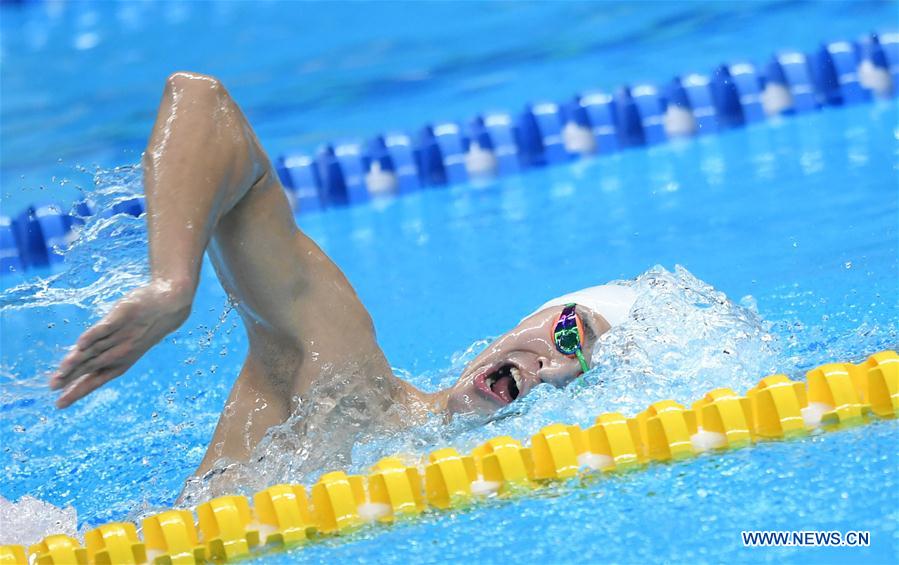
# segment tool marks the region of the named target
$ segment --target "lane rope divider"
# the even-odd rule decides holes
[[[899,89],[899,31],[867,35],[856,41],[830,41],[809,52],[780,50],[762,65],[741,61],[719,65],[706,74],[691,73],[678,76],[663,85],[637,84],[623,86],[611,93],[587,90],[561,102],[531,102],[517,112],[484,112],[468,120],[427,124],[412,133],[389,131],[367,140],[340,140],[324,145],[316,153],[289,152],[273,161],[294,212],[305,213],[329,207],[361,204],[377,198],[399,196],[427,188],[485,180],[634,147],[661,144],[671,139],[712,134],[785,115],[813,112],[828,106],[845,106],[894,97]],[[38,201],[13,217],[0,215],[0,275],[57,265],[63,261],[65,248],[96,209],[91,202],[79,202],[71,207]],[[139,217],[146,209],[143,196],[128,196],[102,212],[105,217],[121,213]]]
[[[802,437],[816,430],[831,431],[874,421],[899,418],[899,354],[890,350],[873,354],[861,363],[829,363],[806,372],[806,382],[790,381],[784,374],[765,377],[742,397],[726,387],[712,390],[688,408],[672,400],[657,401],[632,418],[616,413],[601,414],[590,427],[550,424],[533,435],[527,447],[509,436],[494,437],[464,455],[451,448],[438,449],[413,466],[399,456],[385,457],[372,467],[367,477],[336,471],[324,474],[311,488],[290,484],[275,485],[256,493],[251,500],[239,495],[217,497],[190,510],[172,509],[143,519],[140,536],[135,524],[123,522],[108,523],[86,532],[83,545],[68,535],[51,535],[27,548],[16,545],[0,546],[0,565],[143,564],[163,565],[230,562],[284,549],[292,549],[325,537],[346,534],[374,522],[386,525],[425,513],[462,509],[487,498],[514,497],[576,477],[637,470],[651,464],[688,459],[707,452],[718,452],[745,447],[757,442]]]

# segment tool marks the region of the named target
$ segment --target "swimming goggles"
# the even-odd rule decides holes
[[[552,339],[558,351],[567,356],[577,358],[584,373],[588,371],[589,367],[582,351],[583,347],[584,332],[583,323],[576,311],[576,304],[570,303],[565,305],[556,323],[552,332]]]

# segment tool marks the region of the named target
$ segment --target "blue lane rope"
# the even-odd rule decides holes
[[[672,134],[705,135],[766,120],[771,112],[764,109],[763,94],[780,89],[789,101],[774,110],[774,114],[803,114],[828,106],[854,105],[872,100],[874,95],[860,80],[859,68],[863,65],[884,71],[892,78],[893,96],[899,86],[899,32],[866,35],[858,41],[837,41],[824,44],[812,52],[784,51],[776,53],[762,66],[741,62],[715,67],[710,74],[679,75],[663,86],[645,84],[620,87],[614,93],[594,92],[581,93],[561,103],[547,102],[528,104],[518,113],[483,113],[465,122],[429,123],[413,134],[391,131],[368,140],[327,144],[313,155],[292,152],[276,158],[275,167],[295,211],[310,212],[328,207],[359,204],[383,195],[400,195],[426,188],[468,182],[479,172],[493,176],[511,175],[532,168],[569,162],[593,154],[609,154],[629,147],[653,145],[666,142]],[[63,260],[62,249],[93,211],[89,203],[78,202],[68,211],[56,204],[33,204],[13,218],[0,215],[0,273],[5,274],[54,265]],[[108,214],[140,215],[145,210],[142,196],[119,203]],[[679,116],[687,121],[686,130],[665,122]]]

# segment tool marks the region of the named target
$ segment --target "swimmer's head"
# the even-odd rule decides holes
[[[556,335],[566,304],[554,304],[543,307],[523,320],[514,328],[495,341],[466,367],[457,383],[439,394],[445,398],[446,410],[451,414],[489,414],[523,397],[540,384],[546,383],[562,388],[584,373],[584,364],[590,362],[590,353],[597,339],[610,328],[609,322],[600,314],[581,305],[575,305],[574,311],[581,322],[581,346],[584,357],[562,353],[557,345]]]

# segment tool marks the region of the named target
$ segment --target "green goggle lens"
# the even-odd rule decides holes
[[[555,334],[555,345],[559,351],[567,355],[573,355],[576,351],[580,349],[580,337],[577,328],[558,330]]]
[[[576,356],[583,372],[586,373],[589,367],[585,358],[582,352],[582,338],[579,326],[580,322],[576,312],[576,306],[573,302],[565,306],[557,321],[553,331],[553,340],[557,350],[565,355],[572,356]]]

